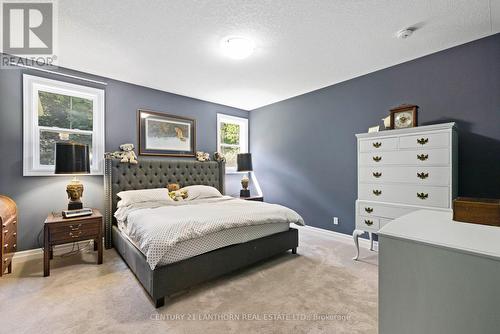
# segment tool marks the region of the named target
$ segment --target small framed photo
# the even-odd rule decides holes
[[[196,141],[196,123],[194,119],[152,111],[139,109],[137,115],[139,142],[139,155],[164,156],[194,157],[196,149],[195,145]]]
[[[370,127],[368,130],[368,134],[369,133],[379,132],[380,128],[380,126],[372,126],[374,127]]]

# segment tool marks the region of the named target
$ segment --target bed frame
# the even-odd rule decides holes
[[[202,184],[212,186],[224,193],[225,166],[223,162],[200,162],[193,160],[181,160],[142,158],[137,165],[122,163],[117,159],[105,158],[105,247],[108,249],[114,246],[154,301],[156,308],[164,305],[165,297],[193,286],[255,263],[291,249],[294,255],[298,246],[298,231],[291,228],[287,231],[242,243],[225,247],[178,262],[156,268],[151,270],[144,255],[118,230],[113,213],[115,212],[118,199],[116,195],[119,191],[164,187],[169,183],[178,183],[182,186]]]

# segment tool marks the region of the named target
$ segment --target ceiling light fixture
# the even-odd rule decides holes
[[[222,39],[220,45],[221,48],[225,55],[231,58],[236,59],[242,59],[246,58],[252,54],[255,48],[255,44],[252,40],[242,37],[234,36],[230,36]]]

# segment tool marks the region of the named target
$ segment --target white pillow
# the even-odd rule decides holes
[[[223,197],[223,195],[215,188],[210,186],[202,185],[195,185],[191,186],[188,186],[181,189],[182,190],[186,190],[188,195],[187,200],[200,199],[206,198]]]
[[[116,195],[121,198],[121,201],[119,202],[120,206],[127,206],[138,203],[151,201],[156,202],[172,202],[173,200],[169,197],[168,193],[168,189],[164,188],[155,188],[151,189],[145,189],[135,190],[121,191]]]

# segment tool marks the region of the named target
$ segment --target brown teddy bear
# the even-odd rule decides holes
[[[176,183],[172,184],[169,184],[168,183],[167,188],[169,192],[169,197],[173,199],[175,201],[181,201],[187,198],[188,196],[188,194],[186,190],[180,190],[180,185]]]

